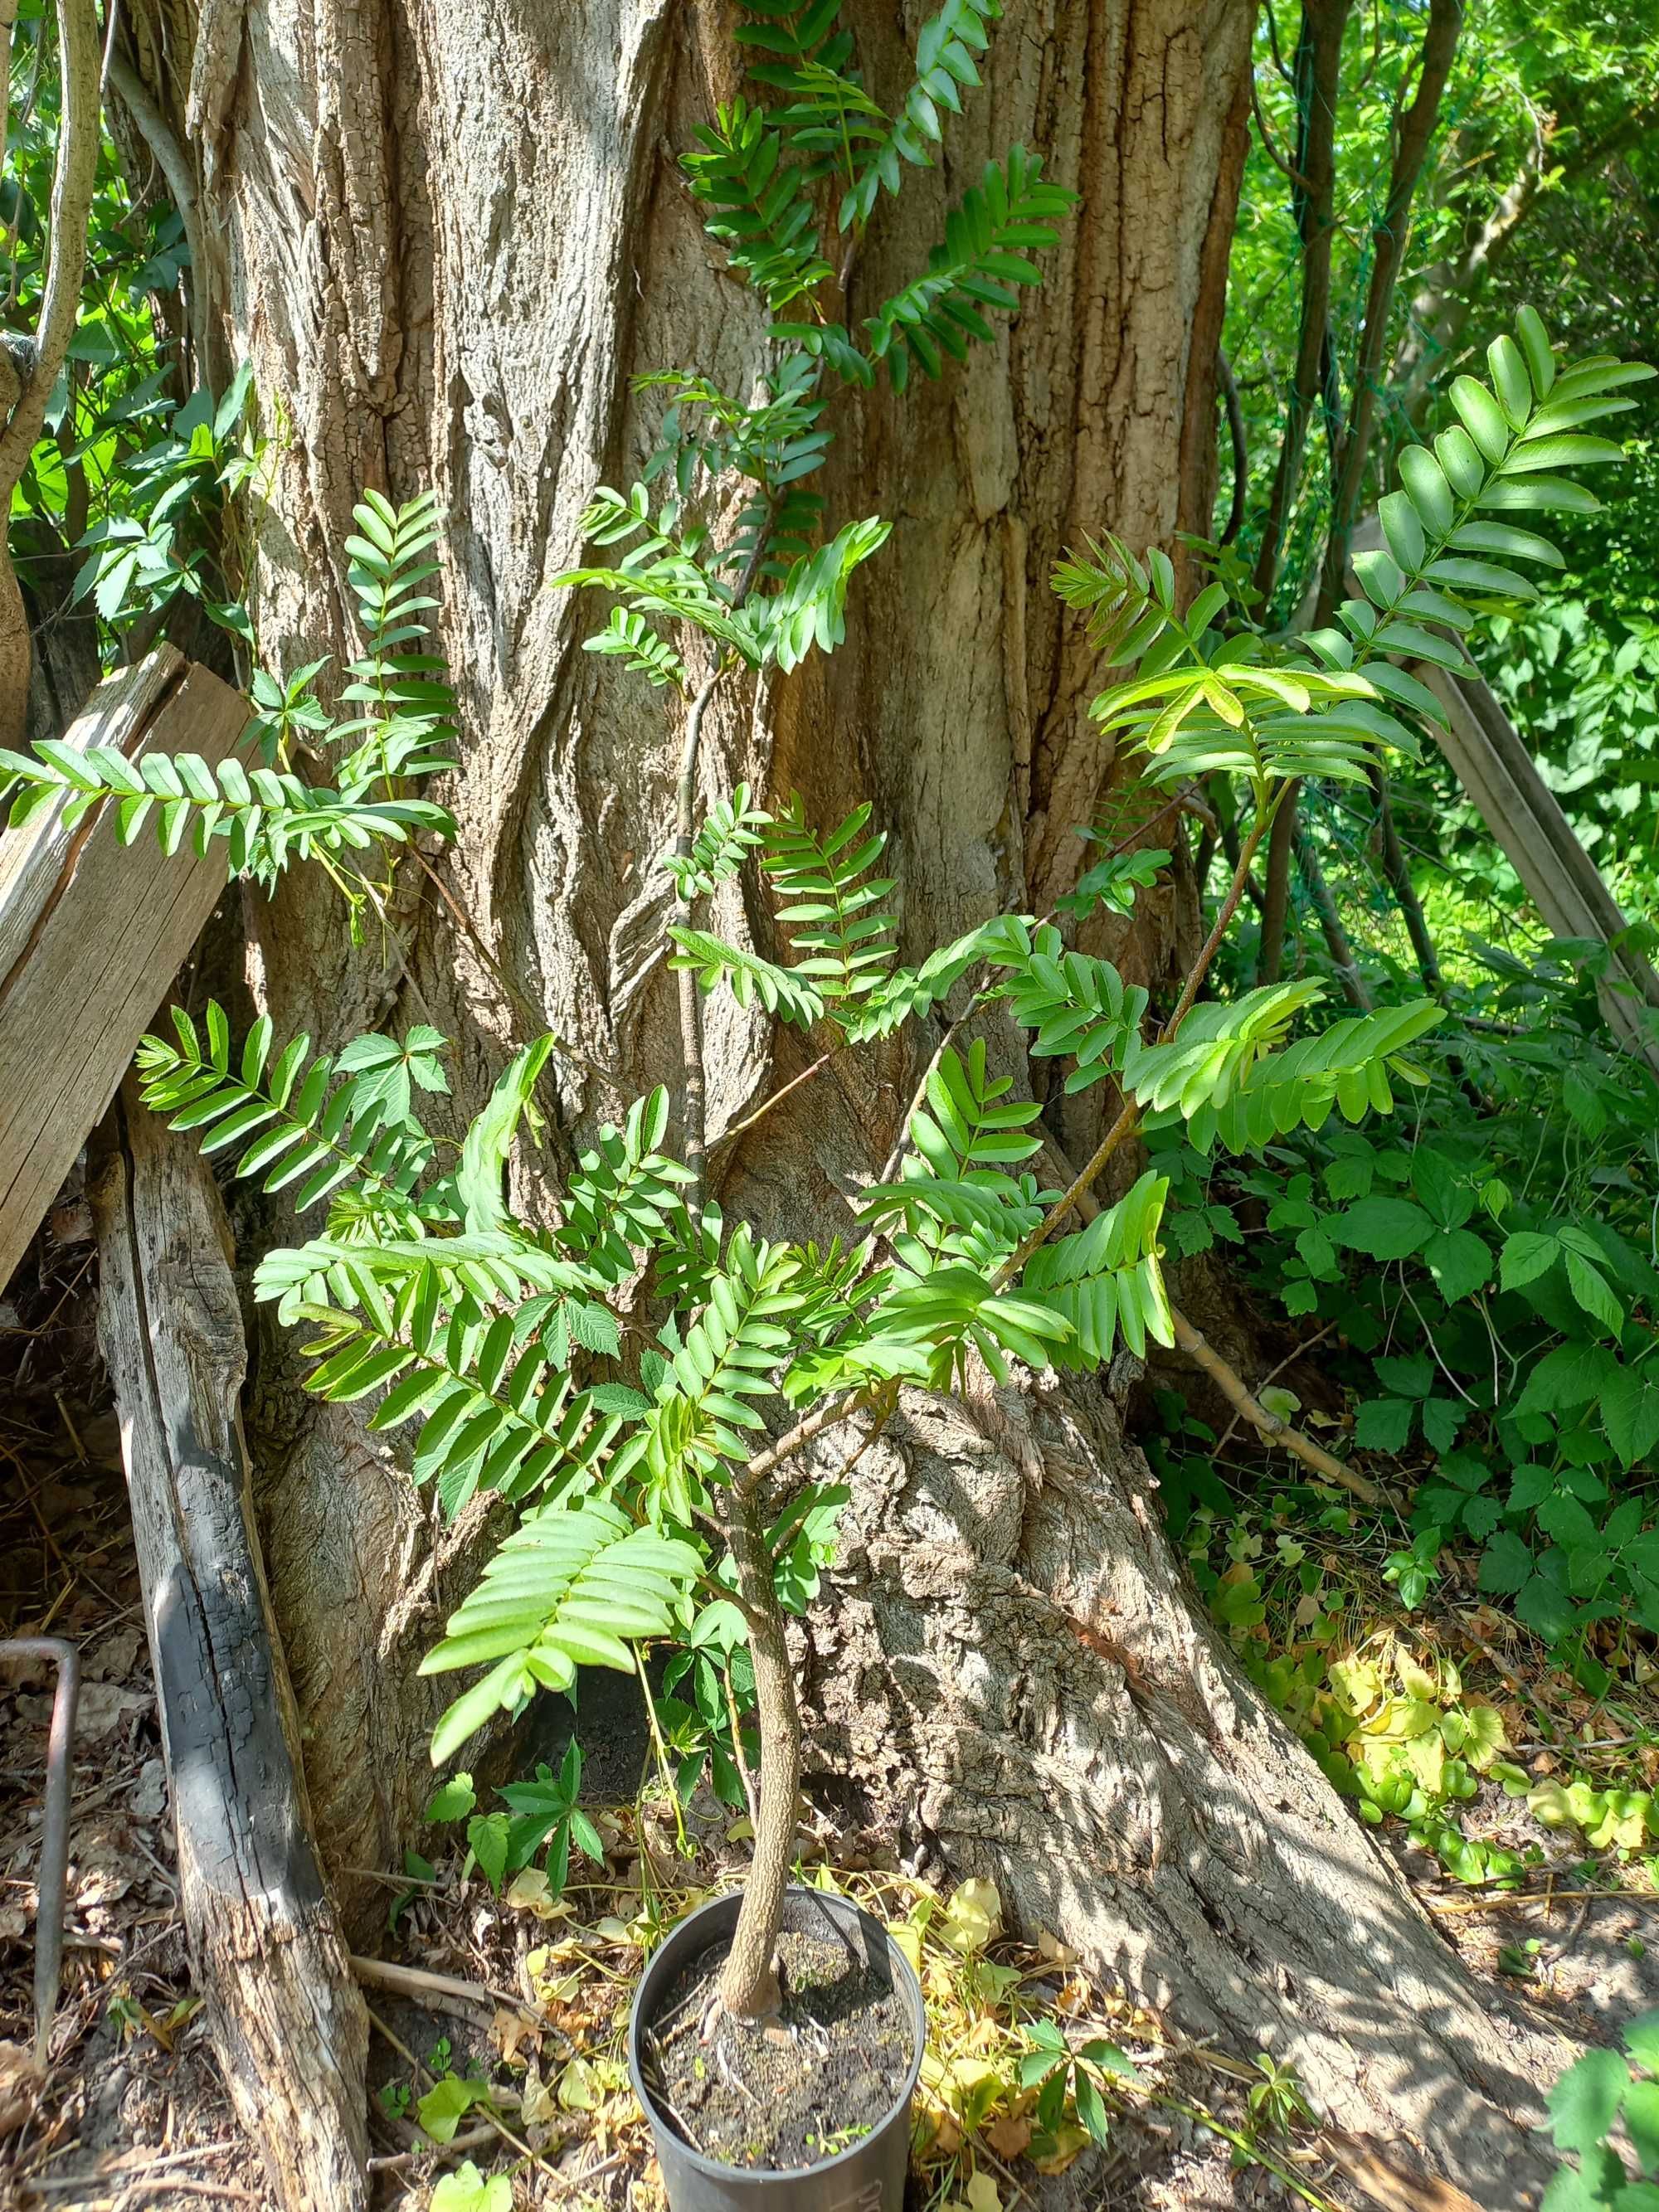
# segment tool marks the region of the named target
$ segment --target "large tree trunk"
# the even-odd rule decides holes
[[[342,543],[359,487],[441,488],[450,509],[446,629],[465,707],[459,843],[438,863],[523,996],[616,1084],[561,1061],[557,1152],[679,1062],[670,981],[650,957],[660,940],[678,738],[655,696],[576,651],[593,614],[544,581],[578,552],[578,518],[596,483],[635,474],[654,425],[628,379],[647,368],[696,366],[741,389],[763,356],[756,305],[711,259],[672,158],[735,79],[727,9],[652,0],[135,0],[135,62],[198,164],[204,267],[227,360],[246,352],[279,442],[255,609],[264,653],[289,665],[343,638]],[[863,1465],[842,1600],[817,1625],[825,1756],[877,1790],[922,1770],[921,1820],[954,1865],[994,1863],[1021,1908],[1206,2027],[1274,2043],[1349,2124],[1407,2125],[1506,2212],[1521,2200],[1522,2140],[1497,2113],[1540,2063],[1528,2038],[1503,2039],[1395,1880],[1209,1637],[1143,1503],[1146,1471],[1100,1394],[1003,1413],[1004,1451],[957,1410],[925,1407]],[[847,647],[787,680],[719,694],[702,749],[706,787],[800,787],[820,817],[867,795],[888,829],[911,952],[1006,906],[1040,909],[1066,884],[1112,761],[1084,711],[1099,673],[1046,584],[1054,556],[1085,530],[1168,546],[1210,520],[1215,359],[1245,125],[1250,12],[1239,0],[1012,0],[947,162],[884,210],[857,274],[859,313],[921,265],[949,204],[990,155],[1023,139],[1082,202],[1012,335],[938,386],[836,404],[831,513],[895,516],[893,541],[854,587]],[[387,1862],[422,1790],[428,1692],[412,1674],[453,1577],[396,1466],[342,1413],[300,1402],[291,1352],[266,1341],[249,1429],[322,1842],[335,1873]],[[412,976],[352,954],[325,886],[295,879],[272,906],[249,900],[251,981],[280,1023],[330,1036],[426,1008],[459,1039],[458,1109],[474,1103],[526,1024],[412,878]],[[799,1234],[845,1225],[844,1196],[889,1142],[916,1061],[907,1045],[836,1067],[717,1164],[722,1204]],[[802,1060],[731,1008],[709,1023],[710,1138]],[[922,8],[848,0],[874,89],[900,88]],[[1164,978],[1194,927],[1189,881],[1158,898],[1118,956],[1142,977]],[[767,933],[733,899],[721,927]]]

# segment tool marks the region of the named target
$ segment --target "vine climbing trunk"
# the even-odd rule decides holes
[[[358,489],[439,488],[448,507],[443,628],[463,699],[457,842],[407,878],[395,945],[351,946],[325,884],[301,875],[246,908],[249,996],[324,1042],[371,1024],[431,1018],[454,1036],[455,1120],[477,1106],[535,1009],[580,1054],[550,1063],[554,1169],[635,1095],[682,1068],[674,981],[660,960],[680,761],[692,750],[698,810],[740,778],[830,819],[866,797],[891,835],[907,957],[1006,908],[1042,912],[1072,883],[1113,757],[1085,711],[1102,674],[1046,583],[1054,558],[1089,530],[1170,549],[1212,520],[1217,346],[1248,112],[1250,11],[1232,0],[1010,0],[946,158],[884,205],[850,280],[854,317],[915,274],[988,156],[1022,140],[1080,203],[1012,332],[935,385],[836,401],[830,511],[896,517],[891,542],[853,585],[846,647],[781,680],[729,678],[708,696],[696,748],[659,694],[600,672],[578,648],[594,614],[546,580],[573,561],[592,489],[639,475],[656,424],[636,373],[689,364],[746,391],[766,356],[756,302],[714,264],[671,156],[739,82],[730,10],[714,2],[299,0],[246,11],[200,0],[134,0],[123,15],[131,65],[192,161],[215,342],[251,362],[271,445],[253,605],[262,654],[283,667],[346,646],[343,541]],[[1549,2054],[1492,2019],[1375,1850],[1212,1639],[1146,1504],[1150,1477],[1099,1393],[967,1414],[914,1405],[858,1465],[838,1657],[816,1623],[807,1762],[837,1765],[958,1869],[994,1867],[1022,1912],[1210,2029],[1273,2045],[1349,2126],[1402,2128],[1510,2212],[1528,2155],[1509,2118]],[[413,1669],[466,1575],[380,1438],[300,1395],[293,1352],[267,1335],[249,1417],[273,1592],[307,1730],[307,1776],[324,1853],[364,1932],[384,1908],[347,1870],[394,1864],[425,1784],[429,1692]],[[752,1131],[736,1127],[816,1052],[718,998],[702,1040],[710,1201],[777,1236],[832,1235],[888,1150],[931,1038],[836,1056]],[[1159,984],[1186,969],[1201,936],[1188,870],[1110,945],[1129,978]],[[872,89],[902,98],[923,9],[847,0]],[[726,886],[711,926],[772,951],[768,924]],[[514,1164],[518,1209],[533,1215],[547,1171],[529,1156]],[[1102,1126],[1067,1119],[1060,1139],[1082,1160]]]

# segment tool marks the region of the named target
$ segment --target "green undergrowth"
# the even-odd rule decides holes
[[[1249,1675],[1295,1729],[1332,1783],[1368,1825],[1401,1829],[1454,1881],[1474,1887],[1515,1890],[1551,1874],[1559,1883],[1659,1886],[1659,1718],[1650,1688],[1653,1671],[1639,1650],[1617,1675],[1587,1651],[1555,1649],[1471,1589],[1480,1556],[1468,1543],[1439,1547],[1436,1565],[1450,1593],[1432,1604],[1422,1601],[1420,1556],[1410,1544],[1410,1513],[1387,1501],[1365,1506],[1331,1485],[1286,1478],[1264,1465],[1255,1439],[1222,1439],[1173,1392],[1157,1393],[1157,1427],[1145,1440],[1170,1527],[1202,1594]]]
[[[1152,1140],[1152,1167],[1170,1182],[1165,1250],[1176,1260],[1213,1254],[1248,1289],[1282,1355],[1261,1397],[1382,1490],[1378,1507],[1264,1468],[1254,1434],[1230,1435],[1225,1450],[1176,1395],[1161,1400],[1153,1444],[1171,1529],[1243,1662],[1367,1820],[1402,1819],[1451,1873],[1467,1882],[1523,1880],[1528,1850],[1577,1846],[1639,1863],[1658,1847],[1659,1707],[1652,1696],[1659,1609],[1659,1085],[1645,1060],[1620,1046],[1605,1017],[1610,976],[1604,948],[1554,939],[1510,947],[1469,935],[1442,990],[1448,1018],[1419,1048],[1413,1097],[1390,1121],[1289,1131],[1251,1161],[1200,1152],[1184,1133]],[[1419,986],[1417,977],[1366,971],[1380,1005]]]

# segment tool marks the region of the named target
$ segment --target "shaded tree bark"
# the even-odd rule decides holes
[[[692,364],[741,389],[763,357],[756,303],[712,262],[672,157],[737,78],[726,11],[666,1],[283,0],[246,13],[226,0],[135,0],[131,62],[198,168],[198,211],[226,356],[251,355],[275,446],[254,610],[264,655],[286,667],[345,640],[343,541],[358,489],[441,487],[450,507],[445,617],[466,735],[453,797],[462,834],[434,862],[514,986],[507,996],[416,872],[407,879],[410,973],[351,951],[325,890],[303,877],[247,907],[249,984],[279,1023],[331,1039],[401,1012],[410,984],[457,1040],[456,1118],[477,1104],[534,1007],[608,1078],[558,1062],[552,1168],[519,1163],[516,1198],[532,1212],[592,1123],[678,1066],[672,982],[659,960],[683,733],[652,696],[577,651],[594,614],[544,582],[577,554],[579,516],[596,483],[636,474],[655,427],[632,374]],[[1024,1914],[1058,1924],[1095,1964],[1230,2034],[1270,2037],[1350,2124],[1404,2126],[1510,2212],[1529,2155],[1504,2112],[1554,2061],[1535,2034],[1496,2026],[1384,1863],[1212,1640],[1144,1503],[1151,1480],[1099,1392],[1031,1412],[1016,1397],[991,1414],[923,1406],[858,1469],[854,1541],[807,1671],[824,1731],[807,1755],[894,1802],[917,1795],[924,1832],[957,1869],[994,1864]],[[702,803],[741,775],[768,793],[800,789],[820,819],[870,797],[889,832],[907,955],[1010,906],[1042,912],[1075,878],[1085,824],[1115,765],[1085,710],[1101,675],[1046,585],[1054,556],[1090,528],[1176,550],[1182,530],[1207,530],[1213,493],[1217,348],[1247,112],[1250,12],[1232,0],[1013,0],[941,170],[916,176],[873,232],[856,274],[856,314],[919,268],[966,181],[1019,138],[1082,203],[1013,332],[936,386],[838,404],[830,512],[894,515],[893,541],[854,586],[846,647],[785,681],[723,684],[708,702],[699,756]],[[423,1793],[430,1692],[413,1668],[465,1584],[465,1534],[437,1540],[391,1455],[343,1410],[301,1401],[292,1350],[267,1336],[249,1419],[273,1593],[308,1735],[307,1773],[323,1848],[362,1927],[379,1909],[345,1870],[389,1863]],[[811,1051],[717,999],[705,1036],[711,1196],[777,1234],[831,1231],[884,1153],[931,1037],[840,1056],[751,1137],[720,1138]],[[1132,978],[1166,982],[1199,934],[1189,872],[1112,943]],[[863,63],[878,93],[902,91],[920,12],[849,0]],[[769,924],[729,890],[717,923],[769,949]],[[1060,1133],[1076,1159],[1095,1141],[1081,1115]]]
[[[1326,380],[1330,349],[1330,307],[1334,216],[1335,137],[1342,47],[1352,0],[1305,0],[1292,70],[1297,118],[1293,167],[1289,173],[1292,210],[1301,246],[1301,295],[1297,356],[1287,403],[1286,416],[1253,580],[1266,609],[1271,606],[1285,535],[1296,500],[1307,432]]]
[[[1372,228],[1370,271],[1347,419],[1332,457],[1332,507],[1314,617],[1316,625],[1328,624],[1344,592],[1352,539],[1370,462],[1370,444],[1396,283],[1407,246],[1413,197],[1438,115],[1462,22],[1462,0],[1431,0],[1417,62],[1415,91],[1407,106],[1402,88],[1395,125],[1389,187],[1382,214]],[[1299,785],[1291,784],[1276,819],[1265,885],[1260,974],[1264,981],[1278,980],[1281,964],[1291,861],[1296,837]]]
[[[1457,46],[1462,19],[1462,0],[1431,0],[1419,58],[1415,94],[1397,118],[1387,199],[1372,234],[1372,261],[1362,331],[1355,361],[1352,403],[1334,474],[1333,509],[1315,616],[1316,623],[1328,623],[1343,592],[1369,461],[1371,434],[1381,386],[1395,292],[1409,234],[1413,202]]]

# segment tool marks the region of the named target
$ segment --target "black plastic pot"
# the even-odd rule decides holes
[[[679,1976],[707,1952],[730,1941],[741,1903],[738,1893],[719,1898],[692,1913],[673,1930],[649,1962],[636,1995],[629,2032],[629,2066],[633,2088],[651,2124],[672,2212],[902,2212],[908,2157],[911,2106],[925,2045],[925,2012],[917,1977],[879,1922],[848,1898],[797,1886],[786,1893],[782,1927],[798,1933],[823,1931],[827,1922],[837,1936],[859,1946],[866,1963],[878,1976],[884,1966],[903,1996],[912,2021],[914,2050],[907,2080],[888,2115],[851,2148],[810,2166],[779,2171],[737,2167],[708,2158],[692,2148],[671,2120],[659,2112],[641,2075],[641,2040]]]

